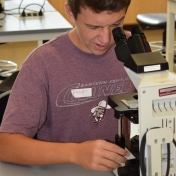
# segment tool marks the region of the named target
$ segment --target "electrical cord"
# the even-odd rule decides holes
[[[18,8],[17,6],[17,8],[9,9],[4,9],[4,11],[8,11],[6,12],[11,11],[12,11],[20,8]],[[31,9],[27,9],[26,10],[35,12],[37,12]],[[23,9],[25,8],[21,8],[19,9]],[[15,13],[18,14],[20,13]]]
[[[148,131],[143,135],[141,142],[140,150],[140,154],[139,158],[140,160],[140,165],[142,176],[146,176],[146,172],[145,157],[145,151],[146,139],[146,135]],[[167,143],[167,163],[166,176],[169,176],[170,166],[170,145],[171,144]],[[173,142],[176,148],[176,142],[173,138]],[[155,127],[158,128],[160,127]],[[153,127],[152,129],[154,129]]]
[[[1,18],[0,19],[1,20],[5,19],[6,15],[6,13],[4,11],[0,13],[4,14],[4,16],[5,17]]]
[[[6,16],[7,15],[17,15],[21,14],[21,10],[23,10],[22,14],[25,16],[25,10],[30,11],[36,13],[38,12],[39,16],[42,16],[44,12],[45,11],[44,6],[46,2],[46,0],[44,0],[42,5],[40,4],[35,3],[29,4],[26,6],[22,8],[21,6],[24,0],[21,0],[21,1],[18,7],[17,8],[9,9],[4,9],[3,13],[4,15],[5,16],[1,19],[0,20],[3,20]],[[37,5],[41,7],[39,11],[39,12],[35,10],[28,9],[27,7],[32,5]],[[9,12],[17,9],[18,11],[18,13],[7,13]],[[42,11],[43,9],[43,13]]]
[[[41,4],[33,3],[29,4],[23,8],[22,16],[25,16],[25,11],[27,7],[33,5],[37,5],[41,7],[40,11],[39,12],[39,16],[42,16],[45,10],[44,7],[46,0],[44,0],[42,6]],[[21,8],[21,3],[22,5],[23,0],[22,0],[20,4],[19,8]],[[42,11],[43,8],[43,13]],[[19,9],[19,11],[20,11],[20,10]]]
[[[5,18],[6,14],[4,13],[4,9],[2,5],[2,3],[0,3],[0,14],[4,14],[4,17],[1,17],[0,20],[3,20]]]
[[[12,9],[5,9],[4,11],[6,15],[19,15],[19,13],[9,13],[9,12],[20,8],[14,8]],[[37,13],[38,12],[31,9],[26,9],[26,10]],[[21,9],[23,9],[22,7]]]
[[[171,144],[167,143],[167,165],[166,176],[169,176],[170,166],[170,145]]]
[[[176,148],[176,142],[173,138],[173,143],[175,146]]]
[[[46,0],[44,0],[42,7],[43,10],[44,8],[44,7]]]
[[[146,172],[145,159],[145,149],[146,139],[146,135],[147,131],[143,136],[141,141],[140,152],[140,156],[139,157],[140,161],[140,165],[142,176],[146,176]]]
[[[21,8],[21,6],[24,0],[21,0],[21,1],[18,8],[8,9],[2,9],[4,10],[0,13],[5,15],[3,16],[5,17],[0,18],[0,20],[1,20],[5,19],[6,15],[20,15],[21,14],[20,10],[23,9],[22,16],[25,16],[25,10],[31,11],[37,13],[37,11],[31,10],[26,7],[30,6],[33,5],[37,5],[41,7],[38,13],[39,16],[43,16],[44,11],[45,11],[44,7],[46,0],[44,0],[42,5],[35,3],[29,4],[25,7],[23,8]],[[6,13],[14,10],[15,10],[18,9],[18,13]]]
[[[19,9],[19,13],[20,15],[20,11],[22,3],[24,0],[21,0],[21,1],[18,8]]]
[[[37,5],[41,7],[40,12],[39,10],[39,15],[42,16],[44,11],[44,9],[43,5],[42,5],[35,3],[31,3],[33,4],[28,4],[27,6],[23,8],[22,17],[24,15],[25,17],[25,11],[27,7],[33,5]],[[43,13],[42,11],[43,8]]]

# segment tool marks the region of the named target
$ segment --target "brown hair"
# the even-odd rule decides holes
[[[67,0],[67,2],[71,9],[76,20],[78,14],[79,14],[81,10],[81,6],[83,8],[88,8],[97,13],[99,13],[103,11],[117,12],[123,9],[124,7],[127,10],[130,4],[131,0]]]

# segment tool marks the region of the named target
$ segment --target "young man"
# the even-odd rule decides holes
[[[119,167],[120,163],[124,163],[129,153],[125,150],[119,147],[114,144],[114,139],[117,132],[117,121],[114,117],[114,112],[107,102],[108,95],[125,93],[134,91],[134,88],[125,71],[121,62],[117,60],[114,50],[114,42],[112,34],[112,30],[118,26],[123,26],[125,15],[131,0],[69,0],[65,6],[66,11],[71,21],[75,26],[73,29],[38,48],[32,52],[24,63],[13,87],[0,130],[0,161],[15,163],[25,165],[40,165],[66,163],[72,163],[80,165],[87,169],[103,171],[111,171]],[[37,140],[33,138],[37,133]]]

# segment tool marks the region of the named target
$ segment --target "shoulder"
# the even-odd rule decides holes
[[[61,49],[61,48],[65,48],[65,47],[69,42],[69,40],[68,33],[64,33],[55,38],[49,41],[35,49],[31,54],[32,55],[37,54],[46,56],[44,55],[46,54],[50,54]]]
[[[64,49],[68,44],[69,40],[68,38],[68,34],[66,33],[64,33],[55,38],[38,47],[31,52],[26,59],[23,65],[31,65],[39,63],[42,64],[43,62],[43,64],[47,62],[47,64],[49,60],[56,57],[58,58],[62,53]]]

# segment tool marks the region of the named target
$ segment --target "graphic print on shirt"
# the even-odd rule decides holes
[[[108,81],[104,81],[85,83],[76,83],[64,88],[58,92],[58,95],[56,99],[56,106],[59,107],[64,107],[77,106],[95,101],[101,98],[106,97],[109,95],[121,94],[129,92],[134,92],[134,87],[128,76],[125,78],[116,79]],[[75,89],[83,89],[85,88],[91,88],[92,90],[92,96],[79,98],[75,98],[72,94],[72,90]]]
[[[106,112],[107,109],[111,109],[111,108],[107,103],[105,100],[103,100],[99,102],[97,106],[91,109],[92,116],[93,116],[95,120],[94,123],[98,124],[98,123],[102,121]]]

